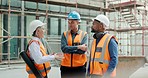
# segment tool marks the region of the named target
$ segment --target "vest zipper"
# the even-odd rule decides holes
[[[71,53],[71,68],[73,65],[72,66],[73,61],[73,53]],[[73,39],[73,35],[71,35],[72,37],[72,46],[75,46],[73,45],[76,34]]]
[[[73,65],[72,66],[73,61],[73,52],[71,55],[71,68]]]

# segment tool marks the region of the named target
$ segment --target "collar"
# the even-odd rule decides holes
[[[40,41],[41,40],[37,37],[32,37],[32,40]]]
[[[80,31],[78,28],[78,30],[75,34],[80,34],[81,29]],[[70,30],[70,31],[73,35],[74,33]]]

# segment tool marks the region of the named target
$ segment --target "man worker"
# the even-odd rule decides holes
[[[60,67],[61,73],[61,78],[85,78],[86,68],[87,56],[86,58],[87,44],[88,40],[87,33],[79,29],[78,30],[78,26],[81,21],[80,14],[78,12],[74,11],[73,11],[69,13],[68,18],[68,24],[69,30],[64,32],[62,35],[61,40],[61,49],[64,54],[64,58],[61,62],[61,69]]]
[[[30,23],[29,27],[29,31],[31,31],[28,33],[32,34],[33,37],[32,38],[29,42],[27,48],[27,54],[31,59],[34,63],[36,68],[38,69],[36,70],[39,70],[44,78],[47,78],[47,75],[51,67],[50,68],[50,64],[49,61],[52,60],[58,59],[59,60],[63,58],[62,55],[56,54],[52,55],[48,55],[46,54],[46,50],[43,45],[41,41],[39,40],[42,38],[44,38],[44,34],[45,30],[44,32],[44,25],[45,27],[46,23],[44,23],[39,20],[34,20]],[[27,64],[26,66],[26,71],[27,71],[29,75],[28,78],[36,78],[32,71],[31,70],[28,66]]]
[[[118,43],[116,38],[110,34],[106,32],[106,27],[108,27],[110,23],[109,19],[104,15],[98,15],[97,17],[93,19],[93,26],[90,28],[92,29],[91,32],[94,33],[93,38],[94,38],[92,43],[91,48],[89,62],[87,72],[87,78],[114,78],[116,75],[116,68],[118,61]]]

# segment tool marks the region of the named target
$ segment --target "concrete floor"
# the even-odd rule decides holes
[[[131,78],[148,78],[148,64],[145,64],[144,66],[139,69],[134,73],[129,77]]]
[[[20,78],[27,78],[28,76],[28,75],[25,69],[25,64],[15,64],[17,65],[12,65],[9,67],[5,65],[0,65],[0,78],[17,78],[15,77]],[[60,70],[59,67],[52,67],[50,73],[48,75],[49,78],[61,78],[60,74]]]
[[[27,74],[25,70],[25,64],[18,64],[14,65],[10,65],[10,67],[9,67],[6,65],[0,65],[0,78],[17,78],[15,77],[20,78],[27,78]],[[148,65],[144,65],[146,66],[142,67],[133,74],[129,77],[131,78],[148,78]],[[48,73],[49,78],[61,78],[60,73],[60,71],[58,67],[52,67],[52,68],[49,74]]]

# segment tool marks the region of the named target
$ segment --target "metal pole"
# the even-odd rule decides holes
[[[8,39],[2,42],[0,42],[0,44],[2,44],[8,41],[8,42],[15,37],[10,37],[12,38],[8,37]]]
[[[16,38],[32,38],[29,36],[9,36],[9,38],[13,38],[11,37]],[[8,36],[0,36],[0,38],[8,38]]]
[[[142,30],[142,55],[144,55],[144,38],[145,40],[144,34],[145,36],[144,32],[145,22],[144,18],[144,14],[142,14],[142,27],[143,25]]]
[[[38,6],[39,8],[38,4],[39,4],[38,0],[37,1],[36,5],[37,3],[36,8],[37,6],[36,14],[36,18],[38,21],[39,17],[39,13],[38,15],[39,11],[38,13]]]
[[[48,22],[48,0],[46,0],[46,22]],[[46,48],[47,48],[48,52],[51,52],[52,53],[52,50],[47,41],[45,40],[45,43],[46,43]],[[56,66],[59,66],[60,67],[58,63],[57,60],[54,60],[55,63],[56,64]],[[46,33],[46,37],[47,37],[47,33]],[[47,23],[47,26],[48,26],[48,23]],[[47,32],[47,31],[46,31]]]
[[[1,52],[0,53],[2,54],[2,44],[0,44],[0,48]],[[2,24],[2,14],[0,16],[0,21]],[[2,62],[2,56],[1,54],[0,57],[0,62]],[[3,5],[2,4],[2,0],[0,0],[0,5]],[[2,41],[1,37],[0,39],[0,43]],[[1,23],[0,26],[2,29],[2,25]],[[0,35],[2,36],[4,34],[1,33]],[[3,31],[4,30],[0,30],[2,33]],[[0,10],[0,12],[1,14],[2,12]],[[0,7],[1,9],[1,6]]]
[[[76,11],[77,9],[77,5],[78,7],[77,0],[76,1]]]
[[[22,1],[22,7],[21,5],[22,10],[21,15],[21,36],[24,36],[24,1]],[[24,38],[21,38],[21,51],[24,50]]]
[[[11,4],[10,0],[8,2],[9,7],[8,14],[8,32],[10,33],[10,13],[11,11],[10,6],[10,2]],[[8,67],[10,67],[10,39],[8,42]],[[9,37],[11,35],[9,34],[8,34]]]
[[[8,34],[10,34],[7,30],[3,29],[3,27],[1,27],[2,30]]]
[[[46,22],[48,22],[48,6],[49,8],[48,4],[48,0],[46,0]]]
[[[134,38],[135,36],[135,46],[134,44],[135,48],[135,56],[137,52],[137,51],[136,47],[137,48],[136,44],[137,46],[137,39],[136,34],[136,30],[134,31],[135,35]]]

